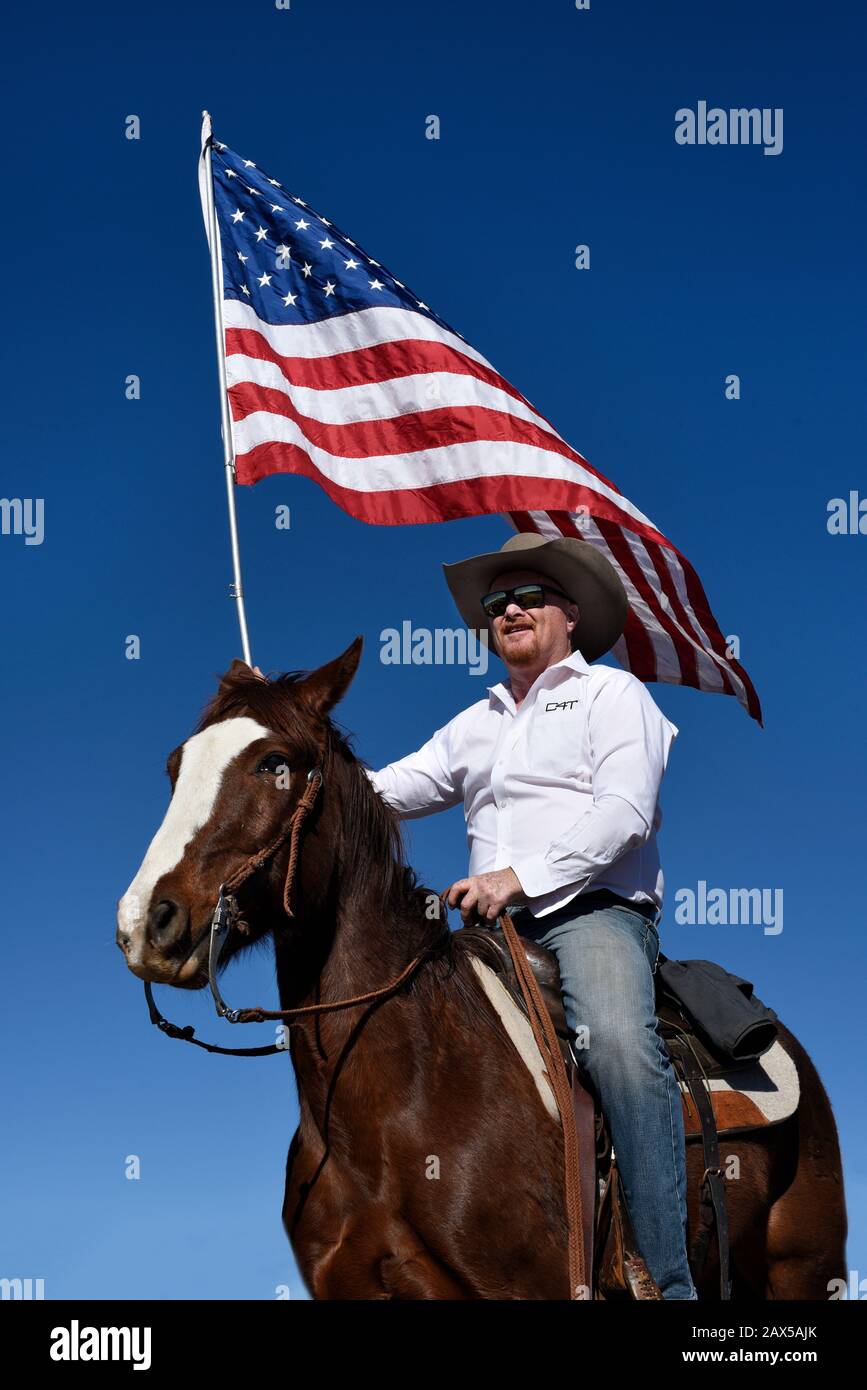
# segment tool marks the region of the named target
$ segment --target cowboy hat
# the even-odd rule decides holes
[[[598,658],[612,647],[623,631],[628,611],[628,601],[622,582],[613,566],[595,545],[569,536],[548,539],[537,533],[518,533],[505,542],[499,551],[478,555],[456,563],[443,565],[446,581],[463,620],[469,628],[486,629],[487,621],[480,599],[491,589],[498,574],[511,570],[527,569],[553,581],[579,607],[579,619],[571,635],[572,650],[579,649],[587,662]]]

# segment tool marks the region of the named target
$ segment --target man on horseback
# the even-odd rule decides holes
[[[416,818],[463,803],[470,851],[469,876],[453,883],[445,897],[467,923],[494,923],[508,906],[517,930],[555,952],[558,960],[567,1022],[577,1035],[576,1055],[603,1106],[640,1251],[665,1299],[697,1298],[687,1259],[685,1146],[680,1092],[668,1054],[656,1028],[654,974],[657,964],[663,884],[656,841],[659,824],[658,790],[677,729],[660,712],[643,683],[624,670],[588,664],[609,650],[624,630],[628,603],[619,576],[599,550],[584,541],[527,534],[516,534],[498,551],[443,567],[451,592],[467,626],[487,629],[509,678],[440,729],[416,752],[370,775],[378,791],[402,818]]]

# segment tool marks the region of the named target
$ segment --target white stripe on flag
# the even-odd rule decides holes
[[[716,666],[707,652],[699,646],[694,633],[681,622],[668,596],[662,588],[655,568],[642,538],[623,527],[622,531],[663,612],[684,639],[692,645],[696,654],[697,673],[703,686],[714,691],[724,690],[724,683]],[[690,612],[688,603],[683,606]]]
[[[334,389],[302,387],[291,383],[276,363],[242,354],[231,354],[226,360],[229,387],[247,382],[287,395],[302,415],[323,423],[340,424],[388,419],[439,409],[475,407],[504,412],[537,425],[550,434],[550,428],[530,406],[474,376],[447,372],[423,373],[399,377],[376,383],[365,383]]]
[[[311,324],[273,325],[260,319],[253,308],[233,298],[224,300],[224,321],[226,328],[248,329],[262,333],[280,355],[290,357],[317,358],[403,340],[439,342],[453,348],[471,360],[493,370],[485,358],[457,335],[443,328],[424,315],[396,307],[373,308],[352,312]]]
[[[641,515],[626,499],[603,485],[571,460],[535,446],[509,441],[473,440],[410,452],[359,458],[334,454],[312,443],[294,420],[266,411],[255,411],[240,421],[232,422],[236,457],[241,457],[264,443],[294,444],[303,449],[323,476],[345,488],[363,491],[420,489],[477,478],[506,476],[583,483],[600,497],[608,497],[615,506],[641,520]]]

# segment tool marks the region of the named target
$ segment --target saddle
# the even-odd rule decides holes
[[[672,1062],[681,1089],[686,1140],[702,1142],[704,1161],[699,1218],[689,1255],[694,1282],[701,1278],[714,1232],[718,1249],[721,1299],[729,1299],[731,1290],[727,1207],[718,1142],[718,1132],[756,1128],[783,1118],[797,1105],[797,1072],[778,1042],[766,1056],[737,1062],[715,1048],[706,1035],[702,1035],[680,999],[665,986],[658,971],[655,975],[657,1026]],[[658,1299],[662,1296],[639,1253],[600,1100],[573,1047],[575,1036],[566,1021],[556,954],[528,938],[520,939],[554,1025],[570,1085],[582,1159],[580,1179],[584,1217],[584,1245],[587,1268],[593,1270],[593,1298]],[[454,934],[483,967],[492,972],[525,1018],[528,1012],[501,927],[463,927]]]

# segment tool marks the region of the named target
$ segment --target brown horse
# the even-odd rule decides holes
[[[562,1132],[482,988],[461,933],[451,933],[403,860],[399,827],[328,714],[345,693],[360,660],[360,638],[344,654],[306,677],[295,673],[265,682],[235,661],[192,736],[167,759],[173,800],[136,878],[119,905],[118,941],[131,971],[144,980],[197,989],[206,984],[209,925],[223,883],[278,837],[307,785],[307,771],[321,764],[324,783],[298,845],[290,917],[283,906],[290,846],[287,840],[237,891],[244,922],[232,929],[222,960],[271,933],[282,1009],[324,1004],[378,989],[395,979],[418,953],[427,953],[423,963],[400,988],[365,1005],[301,1015],[290,1024],[290,1049],[299,1088],[300,1121],[288,1153],[283,1219],[303,1277],[316,1299],[560,1299],[569,1296]],[[735,1299],[827,1299],[829,1280],[845,1277],[845,1215],[840,1157],[831,1106],[814,1067],[798,1041],[783,1027],[779,1036],[796,1063],[800,1081],[799,1107],[789,1121],[722,1139],[723,1162],[739,1159],[740,1180],[727,1182]],[[695,1229],[702,1160],[700,1145],[688,1145],[689,1229]],[[699,1287],[700,1297],[717,1297],[717,1270],[709,1260]]]

